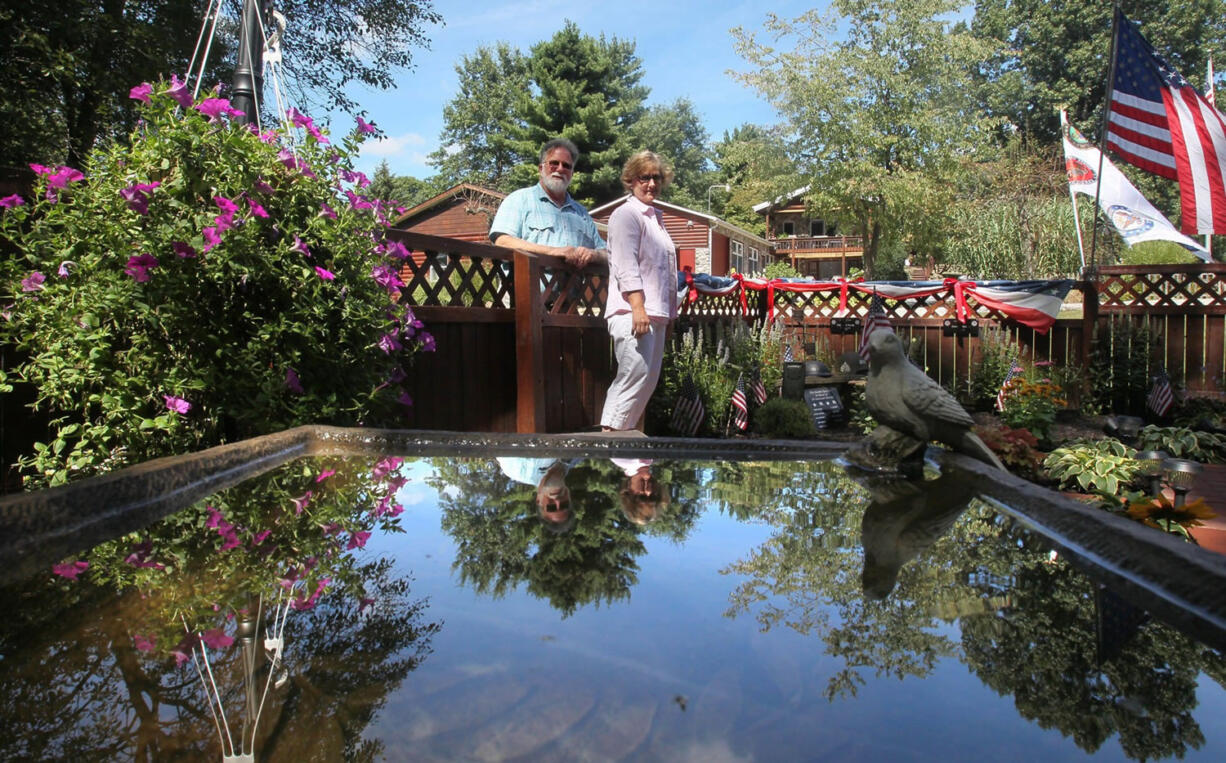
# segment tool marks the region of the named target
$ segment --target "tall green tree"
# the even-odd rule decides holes
[[[369,196],[394,202],[400,206],[408,208],[427,200],[455,184],[438,175],[423,180],[412,176],[394,175],[384,159],[376,169],[366,190]]]
[[[865,269],[872,278],[882,249],[921,249],[944,237],[946,216],[960,160],[983,150],[992,126],[977,110],[970,73],[990,52],[990,46],[966,32],[955,30],[948,19],[961,7],[955,0],[834,0],[828,12],[812,11],[792,21],[769,15],[764,28],[774,43],[761,43],[754,33],[734,29],[737,50],[754,68],[737,76],[761,92],[789,122],[795,154],[811,179],[810,205],[818,212],[850,222],[865,239]]]
[[[710,182],[727,184],[731,190],[712,195],[712,211],[725,219],[760,235],[765,235],[765,217],[753,210],[753,206],[765,200],[778,198],[806,183],[791,156],[785,136],[779,128],[770,128],[746,123],[724,133],[722,139],[713,146],[714,161],[717,169]]]
[[[0,167],[24,167],[28,162],[81,164],[94,145],[128,134],[137,117],[127,93],[133,85],[186,73],[208,3],[197,0],[62,0],[53,3],[0,0],[0,93]],[[278,0],[276,7],[288,20],[283,46],[287,86],[298,106],[354,111],[358,105],[345,91],[352,82],[383,90],[395,86],[396,72],[412,64],[414,50],[428,43],[423,27],[441,20],[428,0]],[[203,80],[206,86],[231,80],[241,0],[223,0],[223,12]]]
[[[515,184],[510,173],[515,166],[532,158],[518,154],[511,142],[512,130],[521,123],[516,111],[519,98],[529,89],[528,60],[519,50],[503,41],[491,46],[481,46],[470,56],[463,56],[455,68],[459,81],[458,92],[445,106],[443,112],[444,125],[439,138],[440,148],[431,154],[429,162],[449,185],[467,182],[503,191],[514,190]]]
[[[633,151],[645,149],[658,153],[670,163],[674,172],[674,183],[665,191],[667,201],[696,209],[705,209],[705,194],[710,181],[710,151],[708,134],[692,102],[685,98],[679,98],[672,103],[651,106],[630,129],[629,140]]]
[[[528,185],[537,179],[537,159],[540,145],[557,135],[573,140],[581,152],[569,192],[582,203],[589,206],[616,198],[624,193],[619,178],[622,165],[632,151],[628,129],[641,118],[649,89],[640,84],[643,72],[633,41],[584,35],[574,22],[569,21],[550,39],[532,47],[529,68],[532,89],[521,94],[517,109],[524,123],[513,131],[513,147],[523,162],[515,170],[516,185]]]
[[[1091,126],[1101,123],[1111,42],[1112,4],[1090,0],[977,0],[970,31],[977,37],[992,44],[992,51],[980,68],[982,105],[1010,131],[1042,144],[1059,142],[1059,108],[1066,107],[1075,123]],[[1208,57],[1215,56],[1221,61],[1226,53],[1226,3],[1218,0],[1131,0],[1120,5],[1131,20],[1141,22],[1143,34],[1181,74],[1198,84],[1203,84]],[[1094,137],[1098,132],[1097,127],[1087,133]]]

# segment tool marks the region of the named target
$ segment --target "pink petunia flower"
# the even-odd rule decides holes
[[[386,253],[390,256],[394,258],[403,260],[408,258],[410,254],[404,244],[398,241],[393,241],[385,245]]]
[[[252,546],[260,546],[271,534],[271,530],[263,530],[252,537]]]
[[[302,386],[298,375],[294,369],[291,367],[286,369],[285,382],[285,386],[297,394],[304,394],[305,390]]]
[[[57,275],[62,278],[67,278],[70,274],[69,265],[76,267],[76,262],[65,260],[60,263],[57,269]]]
[[[373,122],[369,123],[364,120],[360,116],[356,118],[357,122],[357,129],[359,133],[364,135],[373,134],[378,130]]]
[[[22,291],[29,292],[40,291],[44,289],[45,276],[40,271],[34,271],[21,281]]]
[[[314,124],[313,119],[306,116],[294,108],[290,108],[287,112],[287,116],[292,120],[295,125],[305,128],[309,134],[313,137],[320,143],[325,144],[329,143],[328,139],[324,136]]]
[[[410,395],[406,391],[402,391],[400,395],[398,396],[397,401],[401,404],[407,407],[413,407],[413,400]]]
[[[250,214],[255,217],[266,219],[270,216],[269,215],[265,208],[260,204],[249,198],[248,197],[247,202]]]
[[[383,334],[378,343],[379,348],[383,350],[386,354],[390,354],[395,351],[401,350],[403,347],[398,338],[394,333]]]
[[[52,573],[71,580],[76,580],[80,574],[89,568],[89,563],[85,561],[74,561],[60,564],[56,564],[52,566]]]
[[[197,254],[196,250],[185,242],[179,241],[172,241],[171,246],[174,253],[181,258],[195,258]]]
[[[150,103],[150,98],[153,88],[150,83],[145,82],[130,89],[128,98],[142,101],[145,103]]]
[[[397,275],[396,271],[385,265],[377,265],[372,268],[371,275],[376,282],[387,290],[389,294],[395,294],[404,284]]]
[[[179,397],[164,394],[165,405],[167,409],[180,414],[187,414],[192,407],[191,403],[184,399]]]
[[[155,648],[155,642],[154,637],[146,636],[142,634],[133,634],[133,643],[136,649],[143,652],[152,652]]]
[[[348,550],[364,548],[367,542],[371,536],[371,532],[365,531],[359,531],[352,534],[346,548]]]
[[[399,457],[387,457],[376,464],[372,471],[372,477],[375,479],[381,479],[398,469],[403,462],[403,458]]]
[[[294,243],[291,249],[299,252],[309,258],[311,255],[309,248],[304,240],[299,237],[300,236],[294,235]]]
[[[267,194],[271,194],[275,193],[275,189],[262,179],[257,179],[253,184],[253,189],[261,193]]]
[[[427,332],[423,332],[419,337],[422,351],[427,352],[432,352],[436,351],[436,346],[434,336]]]
[[[187,88],[186,82],[180,81],[176,75],[172,74],[171,79],[171,86],[167,89],[166,94],[178,103],[183,109],[187,109],[191,108],[193,101],[192,95]]]
[[[0,208],[11,208],[24,205],[25,203],[23,198],[18,194],[13,194],[6,197],[0,198]]]
[[[142,254],[130,257],[124,272],[129,275],[139,283],[147,282],[150,277],[148,272],[159,265],[158,261],[152,254],[142,253]]]
[[[120,190],[120,194],[126,201],[130,209],[142,215],[148,215],[149,192],[158,187],[161,183],[155,182],[153,183],[139,183]]]
[[[303,495],[298,498],[290,499],[294,506],[296,515],[301,515],[310,501],[313,495],[313,491],[308,490]]]
[[[320,202],[321,209],[320,216],[333,220],[337,219],[337,213],[325,202]]]
[[[203,251],[207,252],[219,244],[221,240],[219,229],[213,226],[208,226],[203,229],[202,233],[204,241]]]
[[[328,270],[319,266],[315,266],[315,271],[319,278],[325,281],[331,281],[335,279],[335,274]]]
[[[336,474],[336,470],[328,469],[320,473],[316,478],[315,482],[319,483]]]
[[[224,213],[231,215],[239,210],[238,204],[233,200],[227,197],[215,196],[213,199],[214,204]]]
[[[233,645],[234,638],[225,634],[223,628],[217,628],[200,633],[200,641],[207,646],[214,649],[223,649]]]
[[[214,122],[219,121],[221,115],[227,115],[231,117],[240,117],[244,116],[244,112],[233,107],[228,99],[218,98],[210,98],[202,101],[194,107],[196,110],[208,117],[210,122]]]
[[[374,604],[376,600],[374,598],[366,597],[359,597],[359,613],[370,607]]]

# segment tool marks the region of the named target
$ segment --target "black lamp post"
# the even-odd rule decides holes
[[[245,116],[239,120],[244,124],[256,123],[259,103],[262,98],[262,64],[263,36],[261,32],[261,19],[268,19],[272,11],[272,0],[244,0],[241,18],[237,61],[232,82],[232,92],[231,103],[233,107],[244,112]]]

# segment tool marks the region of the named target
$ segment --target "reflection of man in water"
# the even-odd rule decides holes
[[[611,458],[610,461],[622,469],[625,478],[619,492],[622,511],[627,519],[637,525],[645,525],[657,518],[661,507],[667,505],[669,500],[668,492],[660,487],[650,469],[653,460],[647,459],[631,459]]]
[[[514,481],[536,487],[536,500],[541,520],[561,531],[569,528],[572,515],[570,509],[571,492],[565,483],[566,476],[575,462],[549,458],[497,457],[496,461],[505,475]]]

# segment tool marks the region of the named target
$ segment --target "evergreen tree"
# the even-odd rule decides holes
[[[632,151],[647,149],[658,153],[668,161],[674,172],[674,183],[665,192],[665,200],[694,209],[705,210],[707,188],[711,182],[709,137],[700,117],[689,99],[680,98],[671,104],[651,106],[630,129],[629,139]]]
[[[650,90],[638,83],[642,76],[641,61],[635,54],[634,42],[585,36],[574,22],[567,21],[563,29],[532,48],[529,66],[532,89],[521,94],[517,110],[524,123],[513,130],[513,148],[522,163],[515,168],[515,185],[522,186],[536,182],[539,147],[548,140],[561,135],[575,142],[581,153],[569,192],[587,207],[622,196],[624,192],[619,178],[622,165],[632,152],[628,129],[645,113],[643,103]]]

